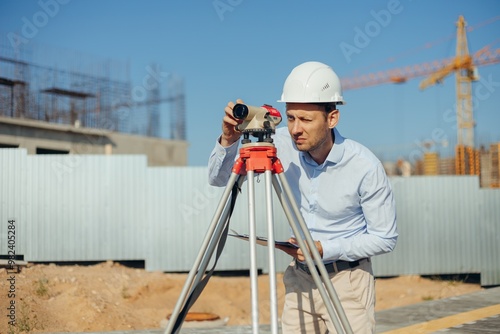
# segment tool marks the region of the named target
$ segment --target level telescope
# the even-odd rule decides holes
[[[243,143],[247,142],[250,135],[259,138],[259,141],[269,141],[271,134],[275,133],[276,126],[281,122],[282,118],[279,111],[271,106],[266,104],[260,107],[241,104],[236,104],[233,108],[233,115],[236,119],[244,121],[236,126],[236,130],[241,131],[244,136]]]

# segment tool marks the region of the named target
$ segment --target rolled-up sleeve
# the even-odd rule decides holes
[[[226,186],[227,183],[231,174],[233,165],[238,153],[238,142],[236,142],[230,146],[225,148],[221,146],[218,139],[216,142],[215,146],[210,155],[208,163],[208,170],[209,184],[213,186],[220,186],[218,187]]]

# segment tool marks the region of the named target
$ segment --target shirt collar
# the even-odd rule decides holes
[[[336,128],[333,128],[333,132],[335,136],[335,139],[334,144],[328,156],[327,155],[327,160],[332,162],[336,164],[340,162],[342,159],[344,154],[345,148],[344,142],[345,138],[343,137],[342,136]]]
[[[332,131],[335,137],[334,144],[325,161],[323,164],[324,166],[328,161],[334,164],[338,164],[342,159],[344,154],[345,148],[344,143],[344,139],[336,128],[333,128]],[[303,160],[310,165],[314,165],[317,166],[317,164],[311,157],[307,152],[299,152]]]

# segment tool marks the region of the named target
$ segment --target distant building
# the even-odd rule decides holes
[[[411,166],[410,162],[407,161],[402,159],[399,159],[397,162],[398,175],[405,176],[403,177],[407,177],[411,176]]]
[[[424,175],[438,175],[439,168],[438,166],[439,156],[437,152],[425,152],[424,155],[423,168],[424,166]]]
[[[453,157],[448,157],[446,158],[439,158],[438,165],[438,171],[439,175],[454,175],[455,173],[455,158]]]
[[[172,140],[134,135],[99,129],[85,128],[79,128],[68,125],[50,123],[26,119],[0,117],[0,148],[26,148],[29,154],[104,154],[108,155],[115,154],[138,154],[147,155],[148,166],[186,166],[188,162],[187,155],[188,142],[179,140]]]
[[[489,186],[493,188],[500,188],[500,143],[495,143],[490,145],[490,172],[489,176],[490,178],[490,182]]]

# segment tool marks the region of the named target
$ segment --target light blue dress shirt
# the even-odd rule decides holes
[[[290,136],[288,128],[278,128],[273,136],[277,154],[284,168],[287,180],[313,239],[321,241],[323,249],[323,259],[325,263],[340,260],[353,261],[393,251],[397,241],[396,210],[391,186],[381,163],[372,152],[362,145],[352,140],[342,137],[336,128],[334,130],[335,142],[326,160],[319,166],[308,153],[298,151]],[[209,184],[216,186],[225,186],[231,174],[233,165],[238,153],[238,141],[226,149],[217,142],[209,158]]]

